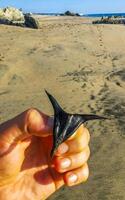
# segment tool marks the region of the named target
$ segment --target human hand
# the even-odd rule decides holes
[[[87,163],[90,153],[88,144],[90,139],[90,136],[88,130],[82,126],[78,129],[76,133],[72,136],[64,143],[59,146],[59,147],[52,161],[50,157],[50,153],[52,146],[52,133],[53,119],[46,115],[35,109],[31,109],[26,111],[14,118],[0,125],[0,200],[42,200],[47,198],[55,191],[65,184],[69,186],[75,185],[86,181],[89,175],[89,172]]]

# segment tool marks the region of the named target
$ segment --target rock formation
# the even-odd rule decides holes
[[[26,27],[37,29],[39,28],[39,25],[37,20],[30,14],[23,14],[22,10],[20,9],[21,10],[11,7],[7,7],[3,9],[0,9],[0,24],[13,25],[17,26]]]
[[[63,14],[60,15],[63,16],[80,16],[79,13],[75,13],[68,11],[67,11]]]
[[[106,18],[102,17],[101,19],[91,22],[94,24],[125,24],[125,18],[115,17],[104,17]]]
[[[25,21],[25,26],[28,27],[36,29],[39,29],[40,28],[39,25],[38,21],[33,17],[31,16],[33,15],[27,14],[24,15]]]
[[[0,9],[0,17],[1,21],[2,19],[10,21],[18,21],[21,22],[19,21],[24,22],[24,16],[22,12],[22,11],[19,10],[15,8],[11,7],[7,7],[3,9]]]

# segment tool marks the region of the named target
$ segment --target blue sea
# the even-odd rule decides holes
[[[84,14],[80,13],[80,16],[83,17],[96,17],[94,18],[101,17],[106,17],[117,16],[121,17],[119,16],[124,17],[125,17],[125,13],[108,13],[94,14]],[[58,16],[62,13],[33,13],[35,14],[42,15],[54,16]]]
[[[92,14],[84,15],[82,16],[91,17],[110,17],[114,16],[125,17],[125,13],[104,13],[102,14]]]

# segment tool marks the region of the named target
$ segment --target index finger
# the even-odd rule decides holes
[[[56,152],[56,155],[59,156],[63,154],[68,154],[77,153],[83,151],[88,145],[90,139],[90,135],[88,129],[86,128],[82,125],[77,131],[76,134],[75,134],[68,140],[67,140],[59,146]]]

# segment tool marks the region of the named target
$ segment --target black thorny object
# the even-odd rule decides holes
[[[70,114],[64,111],[60,106],[54,97],[45,90],[45,91],[51,102],[54,110],[54,118],[53,135],[53,145],[50,156],[53,157],[54,154],[59,145],[69,138],[78,128],[80,125],[87,121],[92,120],[103,119],[107,119],[107,118],[95,115],[79,114]]]

